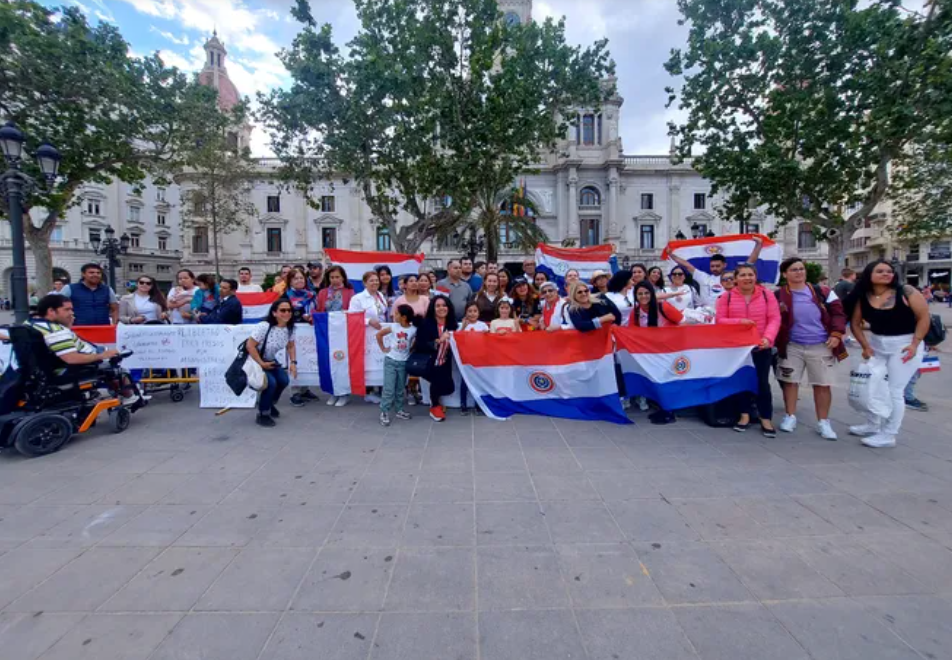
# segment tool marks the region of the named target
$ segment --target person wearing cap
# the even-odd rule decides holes
[[[547,281],[540,286],[541,296],[540,304],[541,312],[538,323],[540,328],[544,329],[551,332],[561,330],[564,322],[563,313],[566,304],[566,300],[561,297],[559,291],[558,286],[555,282]]]
[[[608,283],[610,276],[610,274],[602,270],[595,270],[591,278],[592,292],[596,294],[604,294],[608,292]]]
[[[322,263],[318,262],[308,262],[307,265],[308,272],[307,289],[316,294],[323,288],[324,268]]]
[[[528,281],[525,277],[518,277],[514,279],[510,296],[512,300],[513,314],[523,326],[527,326],[534,329],[537,325],[536,320],[540,313],[538,301],[534,292]]]

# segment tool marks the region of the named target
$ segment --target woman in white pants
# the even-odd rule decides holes
[[[846,305],[853,333],[863,350],[863,359],[875,357],[886,360],[892,411],[888,418],[870,415],[866,424],[850,427],[850,433],[863,437],[862,444],[876,448],[895,447],[896,439],[905,411],[904,388],[921,365],[925,349],[923,342],[930,326],[930,316],[927,304],[921,293],[912,286],[902,286],[891,264],[884,260],[877,260],[867,266],[848,298]]]

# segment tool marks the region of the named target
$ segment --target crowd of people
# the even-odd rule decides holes
[[[812,389],[819,436],[831,441],[838,438],[829,417],[836,366],[845,358],[849,330],[866,358],[880,356],[887,362],[893,413],[849,429],[871,447],[894,447],[910,391],[918,375],[930,322],[926,300],[916,288],[902,285],[891,264],[881,260],[869,265],[859,277],[847,268],[834,288],[807,282],[806,263],[796,256],[781,263],[782,287],[761,284],[755,266],[760,250],[759,242],[747,261],[729,271],[722,255],[712,255],[708,272],[678,257],[669,272],[639,264],[612,274],[597,270],[587,283],[571,268],[557,284],[528,257],[516,276],[500,265],[465,258],[449,260],[442,280],[429,268],[395,278],[386,265],[362,273],[363,290],[356,293],[343,266],[317,263],[283,267],[269,290],[280,295],[248,341],[248,354],[265,369],[269,383],[259,398],[256,423],[270,428],[280,414],[276,406],[297,370],[294,327],[313,323],[313,312],[362,311],[384,354],[384,386],[367,390],[366,401],[380,406],[380,424],[411,417],[405,407],[421,404],[423,396],[416,382],[410,383],[408,364],[429,386],[429,417],[440,423],[447,418],[441,399],[455,392],[449,336],[456,331],[499,333],[589,331],[608,326],[666,327],[693,323],[740,324],[755,327],[760,339],[751,356],[757,376],[757,390],[733,398],[737,432],[746,432],[755,421],[764,437],[775,437],[771,372],[781,386],[784,408],[778,431],[796,430],[799,387],[805,376]],[[96,264],[86,264],[80,281],[50,294],[68,300],[77,325],[174,323],[237,324],[243,319],[238,293],[262,291],[249,268],[240,268],[237,281],[179,270],[176,285],[164,294],[150,276],[139,276],[135,290],[119,298],[102,280],[102,269]],[[290,397],[291,406],[302,406],[319,398],[306,387],[297,387]],[[656,425],[676,422],[676,412],[655,406],[648,419]],[[480,411],[461,382],[461,414]],[[350,404],[350,396],[328,397],[326,404],[340,407]],[[636,405],[647,412],[653,403],[636,397]],[[623,406],[630,403],[619,380]]]

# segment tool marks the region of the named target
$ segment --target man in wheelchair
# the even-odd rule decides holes
[[[14,446],[22,453],[33,456],[50,453],[62,447],[74,433],[83,433],[91,427],[102,412],[108,412],[111,428],[118,433],[128,427],[133,412],[145,404],[136,386],[119,364],[123,356],[113,349],[104,350],[85,341],[72,331],[74,316],[71,300],[63,296],[52,294],[40,299],[35,315],[23,325],[6,328],[18,369],[8,368],[0,380],[0,448]]]

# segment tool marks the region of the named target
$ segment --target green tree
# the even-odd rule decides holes
[[[704,151],[695,158],[695,167],[727,196],[722,211],[729,218],[748,219],[752,207],[764,205],[786,225],[799,217],[837,235],[830,239],[830,272],[838,272],[849,236],[887,192],[890,185],[890,165],[926,128],[949,121],[952,99],[952,7],[946,2],[928,0],[922,13],[906,10],[895,0],[872,0],[861,5],[857,0],[677,0],[690,31],[686,50],[674,49],[665,69],[681,79],[680,89],[669,88],[669,106],[676,100],[688,117],[682,125],[671,125],[672,134],[680,137],[679,157],[687,157],[698,144]]]
[[[499,188],[488,179],[476,198],[475,211],[463,226],[477,234],[481,233],[485,238],[486,261],[497,262],[502,235],[506,234],[512,244],[525,251],[534,251],[537,244],[548,240],[546,233],[534,222],[537,209],[532,200],[524,196],[519,189],[513,188],[500,198],[497,191],[509,181],[498,180]],[[512,210],[521,207],[525,210],[525,214],[519,214]]]
[[[28,206],[44,209],[41,223],[25,222],[25,235],[35,257],[37,289],[44,292],[52,287],[52,259],[49,246],[50,235],[67,208],[80,203],[84,183],[107,183],[114,178],[131,184],[144,180],[157,166],[170,164],[187,136],[181,129],[186,117],[201,117],[215,107],[215,96],[176,70],[165,67],[157,55],[142,58],[128,57],[129,46],[116,27],[104,21],[92,28],[77,7],[51,9],[29,0],[6,0],[0,3],[0,117],[16,122],[34,148],[46,140],[58,148],[63,157],[57,182],[48,190],[37,190],[26,200]],[[27,173],[37,175],[35,164],[24,162]]]
[[[294,81],[291,87],[261,98],[263,121],[270,126],[273,146],[286,165],[285,175],[305,191],[332,172],[352,174],[376,220],[389,230],[395,250],[415,253],[426,240],[450,233],[476,211],[484,216],[490,206],[484,202],[509,188],[520,171],[537,162],[566,134],[570,107],[597,105],[602,97],[599,80],[613,69],[603,40],[586,49],[566,46],[563,21],[504,26],[495,0],[355,0],[361,27],[344,57],[333,42],[330,26],[317,27],[305,0],[299,0],[292,12],[304,27],[282,59]],[[451,204],[434,204],[437,199],[451,199]]]
[[[910,147],[894,172],[894,186],[890,192],[893,203],[893,222],[891,228],[900,238],[912,240],[934,238],[952,233],[952,141],[941,137],[919,141]]]

